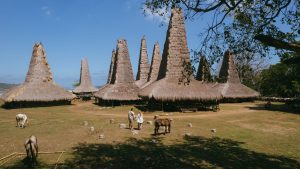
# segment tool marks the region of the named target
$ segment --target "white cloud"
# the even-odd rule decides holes
[[[40,9],[44,12],[45,15],[50,16],[52,15],[52,13],[50,9],[48,8],[50,7],[44,6]]]
[[[168,23],[170,18],[170,14],[171,15],[169,11],[166,9],[159,9],[157,13],[152,13],[150,9],[149,9],[145,6],[143,6],[143,9],[145,13],[146,19],[151,20],[157,21],[161,23]]]

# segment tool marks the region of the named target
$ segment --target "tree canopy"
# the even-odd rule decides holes
[[[209,0],[145,0],[144,6],[153,13],[157,13],[163,15],[171,8],[176,6],[185,10],[186,19],[198,19],[204,15],[208,15],[212,18],[209,26],[204,30],[198,30],[201,34],[199,43],[201,46],[197,51],[197,57],[199,54],[206,55],[210,59],[211,63],[221,58],[226,49],[232,50],[237,54],[245,52],[252,53],[252,55],[242,56],[245,57],[253,57],[257,55],[264,57],[268,56],[271,52],[270,47],[275,47],[275,51],[280,56],[288,50],[297,53],[297,57],[300,57],[300,45],[299,41],[300,33],[300,7],[299,9],[300,1],[298,0],[217,0],[213,1]]]

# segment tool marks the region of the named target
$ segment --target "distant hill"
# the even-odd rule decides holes
[[[7,90],[17,85],[18,84],[12,84],[4,83],[0,83],[0,95]]]

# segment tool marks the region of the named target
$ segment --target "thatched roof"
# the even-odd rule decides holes
[[[148,78],[149,72],[149,66],[150,68],[148,61],[148,55],[147,51],[146,40],[144,36],[143,37],[141,40],[141,42],[139,58],[138,70],[136,78],[136,82],[135,82],[138,87],[140,87],[146,83]]]
[[[187,85],[178,85],[178,80],[166,78],[162,79],[154,82],[148,86],[144,88],[139,92],[139,96],[143,98],[148,99],[154,98],[155,100],[168,101],[173,101],[171,102],[180,101],[202,101],[217,100],[221,98],[220,92],[217,92],[218,88],[214,86],[211,84],[200,82],[201,81],[192,80],[190,84],[186,86]]]
[[[224,82],[236,83],[240,83],[239,75],[234,62],[234,54],[232,52],[228,51],[226,51],[224,55],[223,61],[221,67],[219,74],[219,76],[220,82],[226,83]]]
[[[214,92],[214,89],[209,85],[195,80],[192,74],[189,54],[189,50],[187,45],[186,34],[183,15],[181,9],[176,9],[175,7],[172,11],[163,52],[162,60],[159,71],[158,79],[159,80],[142,89],[139,93],[140,96],[146,99],[152,98],[156,100],[167,101],[176,101],[199,100],[211,100],[220,99],[221,97],[220,92]]]
[[[210,72],[210,68],[206,58],[207,57],[203,56],[200,59],[200,60],[197,73],[196,78],[196,80],[207,82],[211,82],[212,81],[212,77]]]
[[[36,43],[33,48],[33,51],[28,72],[24,83],[20,85],[13,88],[5,93],[1,96],[3,100],[7,103],[8,102],[19,102],[24,101],[31,102],[29,101],[44,102],[71,100],[76,96],[71,93],[66,91],[62,88],[57,85],[53,82],[53,78],[46,56],[46,54],[41,43]]]
[[[89,93],[96,92],[98,89],[94,87],[92,83],[90,74],[89,69],[88,62],[86,58],[85,58],[81,60],[81,65],[80,78],[80,82],[79,86],[76,87],[73,91],[73,93],[77,94],[82,93]]]
[[[234,55],[231,51],[226,51],[225,53],[219,75],[220,82],[222,82],[217,86],[219,86],[219,90],[224,98],[249,98],[258,97],[259,93],[252,89],[242,84],[241,84],[237,70],[234,61]]]
[[[115,57],[116,53],[114,49],[113,48],[111,59],[111,64],[110,65],[108,77],[107,84],[110,84],[111,82],[113,72],[115,61]]]
[[[139,98],[137,94],[139,88],[135,85],[133,75],[132,66],[131,66],[129,54],[126,40],[121,39],[117,41],[117,49],[116,53],[115,60],[111,82],[100,89],[94,95],[95,97],[103,100],[107,100],[128,101],[139,100]]]
[[[147,83],[146,83],[139,88],[143,88],[147,86],[157,80],[158,75],[159,71],[159,69],[161,62],[160,50],[158,42],[156,42],[153,49],[152,58],[150,69],[149,75],[147,81]]]

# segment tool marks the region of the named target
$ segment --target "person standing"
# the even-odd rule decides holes
[[[139,130],[141,130],[144,119],[143,118],[143,113],[141,112],[140,111],[137,115],[138,131]]]
[[[133,108],[131,108],[131,109],[128,113],[128,115],[129,127],[132,131],[133,125],[133,124],[135,117],[133,110]]]

